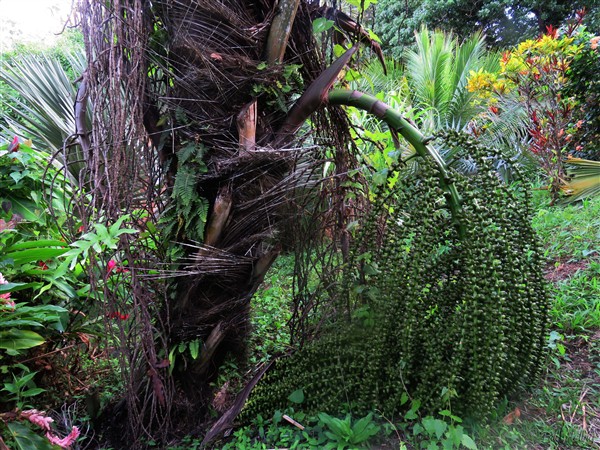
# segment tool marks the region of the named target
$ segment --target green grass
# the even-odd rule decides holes
[[[553,307],[551,311],[551,317],[555,326],[562,331],[568,333],[585,333],[600,328],[600,261],[589,260],[589,266],[585,269],[580,269],[567,279],[554,283],[551,287],[554,298]]]
[[[551,282],[550,287],[554,299],[551,315],[554,326],[565,333],[584,333],[600,328],[600,198],[594,198],[575,205],[551,207],[541,202],[533,219],[533,225],[541,240],[548,263],[547,269]]]
[[[548,197],[541,197],[539,192],[535,200],[537,204],[537,212],[533,218],[533,226],[541,240],[546,258],[553,261],[574,261],[587,258],[595,258],[600,259],[600,197],[590,199],[578,204],[566,206],[549,206]]]

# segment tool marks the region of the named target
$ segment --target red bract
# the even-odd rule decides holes
[[[19,149],[20,143],[19,145],[19,140],[17,136],[15,136],[12,141],[7,150],[9,151],[7,152],[17,152]]]
[[[107,275],[109,275],[113,270],[116,266],[116,262],[114,260],[110,260],[107,265]]]

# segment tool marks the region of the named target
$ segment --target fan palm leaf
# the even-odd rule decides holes
[[[600,195],[600,161],[595,161],[577,158],[569,158],[567,161],[567,173],[570,179],[563,184],[562,191],[568,196],[563,199],[563,203],[570,203],[594,196]]]

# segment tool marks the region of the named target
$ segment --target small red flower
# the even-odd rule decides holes
[[[19,149],[20,143],[19,145],[19,140],[17,136],[15,136],[12,141],[7,150],[9,151],[7,152],[17,152]]]
[[[48,265],[43,261],[38,261],[38,265],[42,271],[43,269],[44,271],[49,269]]]
[[[114,260],[110,260],[107,264],[107,275],[111,274],[113,270],[117,273],[129,273],[129,269],[119,266],[117,266],[117,264]]]
[[[109,313],[108,312],[107,316],[109,319],[113,319],[126,320],[130,317],[130,314],[120,313],[122,312],[117,311],[113,311]]]
[[[115,261],[111,259],[108,263],[107,266],[107,275],[108,275],[114,270],[116,266],[116,262]]]

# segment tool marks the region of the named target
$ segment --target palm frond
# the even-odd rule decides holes
[[[431,31],[424,27],[415,33],[416,47],[405,52],[404,56],[406,67],[405,72],[410,90],[410,95],[413,106],[426,110],[428,114],[419,122],[422,129],[430,131],[441,128],[464,129],[471,119],[479,112],[473,102],[473,94],[466,90],[467,79],[471,70],[486,69],[494,63],[493,58],[487,57],[483,36],[478,32],[461,43],[453,34],[440,31]]]
[[[448,81],[449,63],[452,57],[453,41],[440,32],[431,32],[426,28],[422,28],[420,32],[416,32],[416,50],[409,49],[405,55],[407,72],[413,94],[415,106],[427,106],[433,108],[438,114],[445,109],[448,98]]]
[[[569,158],[567,161],[567,173],[569,177],[569,181],[565,182],[561,189],[567,196],[561,201],[564,203],[572,203],[587,198],[600,195],[600,161],[595,161],[577,158]]]
[[[0,75],[0,79],[9,85],[16,92],[15,96],[6,100],[6,104],[13,112],[16,119],[9,117],[5,118],[9,128],[1,131],[15,133],[23,137],[30,138],[35,142],[43,142],[49,150],[55,152],[61,149],[66,138],[75,132],[75,121],[73,107],[76,95],[76,89],[67,72],[58,60],[42,56],[24,55],[19,60],[6,63]],[[67,57],[74,73],[82,73],[86,66],[85,57],[81,51]]]
[[[460,44],[454,40],[455,48],[449,72],[450,78],[450,84],[448,88],[449,101],[446,110],[446,121],[451,119],[456,123],[460,124],[464,127],[475,113],[474,107],[472,102],[474,94],[469,92],[466,87],[468,77],[471,70],[476,70],[483,66],[485,50],[485,42],[482,33],[475,33]]]

